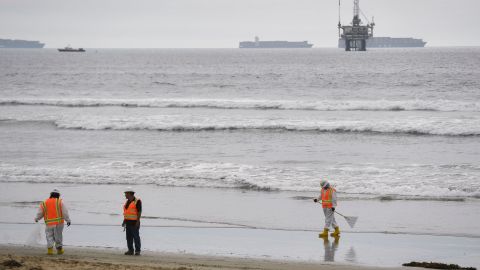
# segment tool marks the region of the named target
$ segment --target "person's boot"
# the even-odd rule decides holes
[[[53,252],[53,248],[48,248],[47,253],[47,255],[53,255],[54,253]]]
[[[141,255],[140,252],[141,251],[135,251],[135,254],[133,255],[140,256]]]
[[[59,247],[61,248],[57,248],[57,255],[61,255],[64,254],[64,250],[63,247]]]
[[[324,231],[320,234],[319,235],[320,238],[323,238],[328,237],[328,232],[329,232],[328,228],[324,228]]]
[[[134,252],[129,250],[130,251],[125,252],[124,255],[134,255]]]
[[[335,231],[332,233],[331,234],[332,237],[339,237],[340,235],[340,231],[338,225],[336,228],[335,226]]]

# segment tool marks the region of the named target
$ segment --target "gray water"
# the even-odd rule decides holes
[[[84,54],[62,53],[52,50],[0,50],[0,182],[15,182],[175,186],[228,188],[267,191],[317,191],[321,179],[331,180],[342,197],[435,200],[447,197],[462,200],[478,200],[480,192],[480,48],[426,48],[412,49],[371,50],[365,53],[348,53],[333,49],[290,50],[182,49],[136,50],[89,50]]]

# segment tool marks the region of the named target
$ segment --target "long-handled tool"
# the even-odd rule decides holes
[[[342,214],[335,210],[334,213],[336,213],[345,218],[346,221],[352,229],[354,227],[358,219],[358,217],[354,216],[346,216]],[[314,199],[315,204],[316,203],[319,203],[319,201],[318,199]]]
[[[334,213],[336,213],[343,217],[344,217],[344,218],[351,228],[353,228],[355,225],[358,219],[358,217],[356,216],[346,216],[342,214],[337,211],[334,211]]]

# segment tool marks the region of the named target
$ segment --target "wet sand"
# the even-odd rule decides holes
[[[338,220],[343,234],[337,243],[331,237],[328,242],[318,238],[323,222],[323,214],[318,206],[310,200],[316,194],[288,192],[262,192],[216,189],[157,187],[146,185],[137,185],[138,193],[145,205],[141,231],[142,249],[148,252],[157,252],[171,254],[194,254],[198,256],[245,258],[256,260],[290,261],[325,264],[394,267],[413,261],[431,261],[479,267],[480,239],[478,206],[480,202],[476,200],[452,201],[380,200],[342,199],[339,209],[342,213],[360,217],[355,227],[351,229],[339,215]],[[121,252],[126,248],[125,233],[120,225],[122,221],[121,210],[124,199],[121,185],[80,185],[62,184],[61,188],[72,219],[72,226],[64,229],[64,244],[68,247],[91,247]],[[26,245],[36,247],[45,247],[44,223],[35,224],[32,220],[38,209],[38,204],[48,193],[52,185],[25,183],[1,183],[5,194],[0,200],[0,245]]]
[[[59,255],[47,256],[45,248],[39,248],[14,245],[0,245],[0,262],[2,266],[5,261],[12,259],[22,264],[22,266],[14,269],[130,269],[134,267],[138,269],[241,269],[278,270],[289,269],[310,270],[308,269],[340,270],[387,269],[391,270],[407,268],[387,268],[367,267],[348,265],[284,261],[251,259],[208,256],[202,256],[187,254],[175,254],[152,252],[145,252],[140,256],[124,256],[119,249],[75,248],[67,247],[65,255]]]

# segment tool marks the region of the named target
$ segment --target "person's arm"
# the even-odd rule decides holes
[[[322,200],[322,192],[320,192],[319,196],[316,198],[314,198],[314,202],[320,202],[321,204]]]
[[[337,204],[337,198],[336,191],[333,191],[332,194],[332,204],[333,208],[336,208]]]
[[[67,223],[67,226],[70,226],[71,221],[69,215],[68,210],[63,201],[63,199],[61,203],[62,211],[62,215],[64,219]]]
[[[138,200],[136,204],[137,212],[137,219],[136,226],[139,227],[140,225],[140,221],[142,210],[142,201],[140,200]]]
[[[126,225],[126,220],[124,216],[125,215],[121,215],[123,216],[122,227],[125,227]],[[126,207],[125,209],[126,205],[126,202],[123,206],[123,209],[121,210],[125,211]]]
[[[43,219],[44,214],[42,204],[40,204],[40,205],[37,212],[35,219],[35,222],[38,222],[42,217]]]

